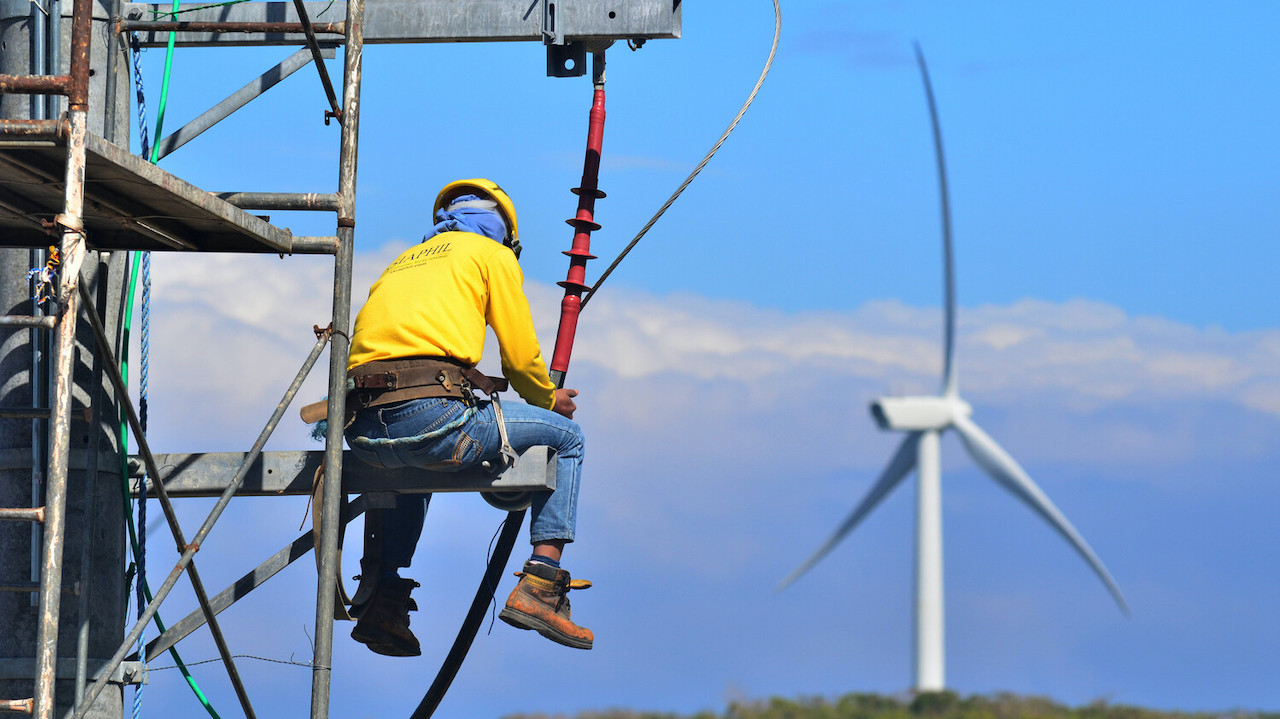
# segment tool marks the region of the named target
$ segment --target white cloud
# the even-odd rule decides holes
[[[873,302],[848,311],[791,313],[691,295],[658,296],[606,289],[582,314],[571,374],[573,381],[589,371],[594,384],[587,391],[609,399],[609,415],[635,428],[670,425],[669,409],[695,413],[714,425],[750,426],[766,417],[802,425],[813,404],[838,406],[845,414],[838,426],[863,425],[865,401],[882,394],[936,392],[941,370],[941,312],[935,308],[913,308],[893,300]],[[1085,416],[1101,413],[1124,425],[1124,414],[1178,402],[1210,403],[1239,412],[1280,416],[1280,329],[1240,333],[1190,327],[1158,318],[1129,316],[1114,306],[1080,299],[1058,304],[1027,299],[1010,305],[963,308],[959,315],[957,357],[962,392],[978,407],[999,410],[1016,429],[1018,412],[1065,413],[1067,425],[1081,425]],[[311,326],[327,323],[331,299],[332,259],[169,255],[157,259],[153,351],[153,412],[168,402],[180,406],[171,436],[204,436],[212,442],[251,440],[314,341]],[[529,280],[527,288],[544,348],[552,348],[561,289]],[[356,310],[382,267],[401,247],[357,255],[353,295]],[[1147,447],[1157,455],[1165,443],[1138,425],[1128,425],[1116,435],[1134,438],[1128,449]],[[324,359],[303,392],[307,402],[324,394]],[[837,429],[815,430],[825,442],[842,438]],[[296,424],[282,427],[281,433],[302,433]],[[236,428],[219,427],[233,416]]]

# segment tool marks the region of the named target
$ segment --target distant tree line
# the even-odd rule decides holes
[[[833,700],[822,698],[787,699],[776,697],[765,700],[731,703],[722,715],[707,711],[690,715],[624,710],[579,713],[573,719],[921,719],[1128,719],[1280,719],[1280,713],[1237,711],[1191,713],[1162,711],[1098,701],[1079,707],[1069,707],[1047,698],[1003,693],[962,697],[954,691],[924,693],[902,698],[865,693],[850,693]],[[562,715],[520,714],[507,716],[503,719],[570,719]]]

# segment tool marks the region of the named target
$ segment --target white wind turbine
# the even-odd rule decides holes
[[[914,47],[928,100],[940,182],[944,245],[945,299],[944,364],[941,396],[886,397],[871,403],[871,412],[879,427],[908,433],[875,485],[823,546],[783,581],[780,588],[793,583],[851,532],[914,468],[918,473],[915,622],[915,691],[937,691],[945,689],[943,582],[939,437],[948,429],[955,430],[971,457],[993,479],[1041,516],[1075,548],[1106,586],[1125,615],[1129,607],[1107,569],[1079,533],[1015,460],[969,418],[973,409],[959,395],[955,362],[955,290],[950,213],[941,132],[927,68],[918,44]]]

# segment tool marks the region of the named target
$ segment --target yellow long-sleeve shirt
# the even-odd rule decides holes
[[[372,361],[417,356],[451,357],[474,367],[482,357],[486,325],[491,326],[499,342],[502,370],[514,389],[530,404],[550,409],[554,404],[554,393],[535,333],[528,302],[523,292],[523,274],[513,253],[503,245],[476,233],[458,231],[441,233],[401,253],[370,288],[369,298],[355,320],[347,369]]]

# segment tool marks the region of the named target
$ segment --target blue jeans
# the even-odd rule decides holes
[[[473,404],[456,398],[426,398],[362,410],[344,433],[354,456],[372,466],[389,469],[415,467],[441,472],[460,471],[500,457],[501,441],[492,403],[484,399]],[[581,469],[584,453],[584,436],[577,423],[556,413],[519,401],[505,401],[502,406],[509,441],[518,454],[536,445],[547,445],[557,450],[556,489],[552,492],[534,492],[531,508],[530,542],[534,543],[555,540],[573,542]],[[383,513],[383,569],[408,567],[420,536],[430,495],[398,495],[396,507]]]

